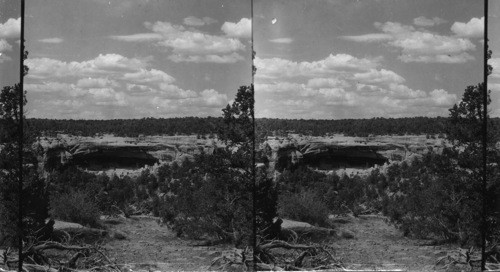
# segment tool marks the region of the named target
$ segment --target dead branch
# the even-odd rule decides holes
[[[314,249],[317,248],[313,246],[309,246],[298,244],[296,245],[290,244],[284,241],[276,240],[274,240],[269,243],[256,246],[261,250],[267,250],[275,248],[295,249],[301,249],[305,250]]]
[[[75,253],[71,259],[67,262],[67,266],[70,268],[74,268],[76,267],[76,263],[79,258],[84,256],[84,254],[80,251],[76,253]]]
[[[304,258],[307,254],[310,254],[309,251],[306,251],[302,252],[299,256],[294,262],[294,266],[300,267],[302,264],[302,262]]]
[[[23,269],[30,272],[58,272],[59,270],[48,266],[44,266],[35,264],[23,264]]]
[[[89,247],[74,246],[64,245],[60,243],[56,242],[44,242],[44,243],[34,246],[28,249],[29,250],[22,253],[26,254],[32,251],[41,251],[49,249],[68,250],[89,250]]]
[[[293,244],[279,240],[272,240],[270,241],[264,241],[255,248],[255,253],[254,257],[258,268],[270,270],[270,268],[276,270],[275,266],[280,269],[300,271],[303,270],[307,270],[323,268],[327,269],[334,268],[341,268],[343,267],[340,261],[336,260],[333,256],[324,246],[318,245],[311,245]],[[292,252],[284,254],[289,257],[287,257],[281,261],[277,261],[278,256],[275,256],[275,252],[271,252],[272,249],[277,249],[279,248],[289,250],[295,250],[302,251],[299,255],[290,260],[291,255],[297,254]],[[305,259],[309,259],[306,264]]]

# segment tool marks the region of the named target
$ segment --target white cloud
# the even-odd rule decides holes
[[[308,80],[307,85],[308,87],[313,88],[336,88],[334,87],[346,88],[351,86],[347,81],[339,79],[331,78],[313,78]]]
[[[425,91],[411,88],[405,85],[406,79],[391,70],[379,68],[381,58],[363,59],[344,54],[331,55],[318,61],[306,62],[295,62],[281,58],[264,59],[256,58],[257,73],[255,79],[255,88],[256,112],[259,117],[284,118],[367,118],[379,116],[403,117],[419,115],[434,116],[448,115],[448,109],[457,99],[456,95],[441,89]]]
[[[344,36],[340,38],[358,42],[385,42],[390,46],[400,49],[401,53],[399,59],[404,62],[424,62],[429,63],[433,62],[440,63],[464,63],[475,58],[467,52],[475,50],[475,46],[468,38],[453,36],[445,36],[425,30],[417,30],[412,26],[405,25],[395,22],[377,23],[373,25],[383,33],[374,33],[357,36]],[[422,19],[416,21],[422,23]]]
[[[222,25],[221,29],[226,35],[230,37],[245,38],[250,38],[252,29],[251,28],[251,19],[246,18],[242,18],[238,23],[226,22]]]
[[[29,58],[26,60],[26,64],[31,69],[27,77],[36,78],[71,77],[85,77],[97,75],[110,74],[118,72],[136,71],[138,69],[143,68],[148,66],[148,61],[135,58],[129,58],[116,54],[100,54],[99,56],[91,60],[80,62],[65,62],[58,60],[47,58]]]
[[[88,77],[90,78],[83,78],[78,80],[76,86],[82,88],[103,88],[109,86],[113,87],[117,87],[119,85],[118,84],[115,80],[111,80],[107,78],[94,78]]]
[[[424,91],[418,90],[414,90],[404,85],[395,83],[391,83],[388,90],[383,89],[379,89],[380,92],[386,95],[388,95],[392,98],[401,99],[408,99],[423,98],[427,96],[427,95]]]
[[[49,38],[37,40],[40,42],[45,43],[49,43],[53,44],[62,43],[64,40],[61,38],[56,37],[54,38]]]
[[[196,92],[189,90],[184,90],[174,85],[166,83],[161,83],[158,88],[158,92],[163,98],[174,99],[180,99],[195,98],[199,96]]]
[[[274,78],[303,76],[316,77],[320,77],[333,73],[338,74],[342,72],[355,71],[367,71],[378,66],[379,64],[380,58],[359,58],[346,54],[330,54],[329,56],[322,60],[310,62],[295,62],[288,60],[279,58],[263,59],[256,57],[254,61],[257,71],[256,77],[270,79]]]
[[[393,36],[389,34],[379,33],[370,33],[372,34],[367,34],[355,36],[341,36],[340,38],[347,40],[359,42],[376,42],[387,41],[393,39]]]
[[[414,62],[435,63],[447,63],[451,64],[456,63],[464,63],[470,60],[474,60],[475,58],[469,54],[465,52],[457,55],[419,55],[412,55],[406,54],[399,57],[400,60],[404,62]]]
[[[176,80],[173,77],[162,71],[156,69],[152,69],[148,70],[143,68],[141,68],[137,71],[132,73],[125,73],[122,78],[122,79],[134,82],[135,83],[172,83]]]
[[[12,60],[13,59],[4,53],[7,51],[11,51],[12,49],[12,45],[11,45],[4,39],[0,39],[0,63],[1,63]]]
[[[488,82],[488,89],[492,91],[499,92],[500,92],[500,83],[492,83]],[[500,113],[500,108],[498,110]]]
[[[457,35],[462,37],[475,38],[480,38],[484,37],[484,17],[480,17],[482,18],[472,18],[469,22],[465,23],[460,22],[456,22],[452,25],[451,30]]]
[[[401,83],[405,81],[405,79],[397,74],[395,72],[383,69],[379,70],[373,69],[369,69],[371,70],[366,72],[360,73],[355,73],[353,76],[353,80],[360,82],[372,84],[377,83],[382,83],[386,84],[393,83]]]
[[[222,94],[213,89],[199,91],[187,90],[175,85],[175,78],[161,70],[149,68],[149,59],[128,58],[117,54],[100,55],[94,59],[78,62],[66,62],[58,60],[45,58],[32,58],[27,60],[27,64],[30,68],[30,72],[26,80],[26,87],[31,105],[29,111],[30,117],[51,118],[71,118],[75,119],[84,118],[131,118],[155,116],[161,117],[188,116],[196,115],[201,116],[220,116],[220,110],[228,101],[226,94]]]
[[[13,19],[15,18],[9,18],[6,22],[2,24],[0,22],[0,38],[19,38],[20,34],[21,18]]]
[[[441,18],[437,17],[435,17],[431,19],[429,19],[423,16],[419,16],[421,17],[414,18],[413,23],[418,26],[426,27],[433,26],[441,24],[448,22],[447,21]]]
[[[228,99],[226,94],[220,94],[216,91],[212,89],[208,90],[203,90],[201,93],[202,104],[206,105],[207,106],[223,107],[224,106],[228,103]]]
[[[193,16],[189,16],[189,17],[184,18],[183,22],[185,25],[192,26],[198,26],[209,25],[217,22],[218,21],[214,19],[209,17],[198,18]]]
[[[10,57],[5,55],[0,52],[0,63],[7,62],[5,61],[10,61],[13,59],[11,58]]]
[[[273,43],[285,44],[289,44],[293,42],[293,39],[289,38],[278,38],[274,39],[268,40]]]
[[[0,39],[0,52],[10,51],[12,50],[12,46],[4,39]]]
[[[112,39],[129,42],[140,42],[157,41],[162,39],[162,35],[161,35],[157,33],[140,33],[136,34],[129,35],[115,36],[111,36]]]
[[[447,107],[455,103],[458,97],[454,94],[450,94],[446,91],[442,89],[436,89],[430,92],[430,97],[436,106],[443,106]]]
[[[356,118],[370,118],[380,116],[404,117],[418,115],[430,116],[447,115],[449,107],[458,100],[456,96],[443,90],[433,90],[429,92],[414,90],[403,85],[395,85],[387,89],[366,85],[360,88],[368,88],[363,92],[347,88],[322,88],[316,89],[310,88],[303,84],[289,84],[277,83],[275,84],[255,84],[256,98],[256,112],[259,117],[282,118],[333,118],[337,119]]]
[[[188,62],[201,63],[205,62],[216,63],[234,63],[241,60],[244,60],[243,56],[237,53],[231,53],[233,54],[224,55],[218,56],[220,55],[191,55],[177,54],[171,55],[170,54],[169,59],[176,63],[183,62]]]
[[[500,58],[492,58],[488,60],[488,64],[492,66],[493,70],[492,69],[492,74],[488,76],[493,79],[500,79]]]
[[[181,25],[175,25],[168,22],[162,22],[158,21],[154,23],[146,22],[143,25],[152,32],[118,36],[109,36],[113,39],[128,42],[154,42],[157,46],[164,47],[171,50],[170,54],[168,58],[175,62],[190,62],[199,63],[203,62],[222,63],[232,63],[245,59],[237,52],[246,50],[240,39],[227,36],[221,36],[204,33],[192,28],[188,29]],[[207,24],[214,23],[212,18],[204,17],[203,19],[199,19]],[[187,17],[187,23],[192,25],[198,18],[192,17]]]

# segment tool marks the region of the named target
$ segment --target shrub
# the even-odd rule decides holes
[[[326,204],[322,201],[318,195],[309,190],[298,193],[286,193],[280,196],[278,213],[285,218],[301,221],[320,226],[328,226],[328,219],[329,211]]]
[[[479,231],[480,214],[476,212],[481,208],[481,197],[476,175],[458,167],[451,154],[443,155],[428,153],[421,159],[416,159],[405,169],[400,171],[393,176],[393,186],[389,187],[388,195],[384,200],[384,211],[398,227],[402,229],[405,234],[422,238],[433,238],[440,237],[450,241],[458,241],[464,244],[477,244],[479,240]]]
[[[62,220],[81,224],[85,226],[96,227],[100,227],[99,210],[95,202],[88,195],[81,191],[76,191],[69,193],[63,193],[54,197],[52,197],[50,205],[50,213],[52,217]]]

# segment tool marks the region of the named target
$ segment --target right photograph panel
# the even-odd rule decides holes
[[[440,269],[479,269],[481,265],[482,230],[486,229],[486,248],[491,251],[498,240],[498,223],[494,214],[495,198],[498,194],[497,163],[488,162],[488,194],[484,194],[483,122],[484,118],[484,3],[480,1],[430,0],[416,1],[385,0],[373,1],[329,0],[313,1],[297,0],[254,0],[253,26],[257,172],[256,224],[257,232],[255,259],[258,268],[264,269],[276,266],[287,269],[398,269],[426,271]],[[488,114],[492,117],[500,116],[498,95],[493,92]],[[493,124],[487,146],[490,154],[496,154]],[[499,72],[494,68],[490,78],[500,79]],[[483,217],[483,203],[487,203],[487,218]],[[487,262],[491,264],[496,261],[491,257]],[[493,52],[492,64],[497,63]]]

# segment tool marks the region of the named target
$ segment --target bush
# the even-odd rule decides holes
[[[65,221],[77,223],[87,226],[94,227],[100,227],[100,214],[96,203],[88,195],[81,191],[75,191],[71,193],[63,193],[54,197],[52,197],[50,205],[50,213],[52,217]]]
[[[384,212],[405,234],[421,238],[442,238],[451,242],[457,241],[463,244],[479,244],[480,213],[475,212],[481,209],[481,197],[476,175],[457,166],[452,154],[442,155],[428,153],[421,159],[414,160],[411,165],[402,165],[393,169],[392,183],[389,187],[389,191],[384,200]]]
[[[236,246],[249,244],[251,240],[250,236],[252,232],[252,189],[253,181],[247,172],[231,167],[232,159],[235,155],[228,151],[221,151],[215,154],[208,155],[203,153],[195,156],[195,163],[186,160],[180,165],[174,165],[170,168],[171,180],[167,177],[160,179],[160,184],[167,192],[158,202],[157,212],[165,221],[170,223],[176,232],[191,238],[217,237],[232,241]]]
[[[278,212],[281,217],[301,221],[320,226],[328,226],[328,221],[329,211],[326,204],[321,199],[318,195],[313,192],[308,190],[300,193],[286,193],[280,196],[279,203],[279,208]]]

